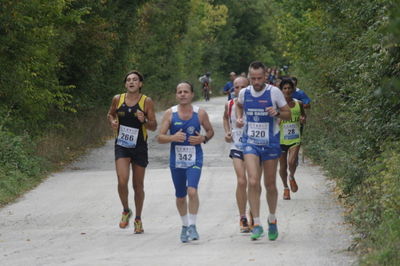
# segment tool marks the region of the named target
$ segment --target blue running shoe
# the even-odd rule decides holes
[[[186,226],[182,226],[181,234],[180,236],[181,242],[185,243],[189,241],[188,231],[188,227]]]
[[[269,226],[268,230],[268,234],[269,240],[273,241],[277,239],[278,235],[277,221],[276,219],[273,223],[269,223],[268,221]]]
[[[189,240],[197,240],[199,239],[199,235],[196,229],[196,225],[190,225],[188,229]]]
[[[265,234],[263,234],[264,232],[263,227],[259,225],[255,225],[252,230],[251,238],[252,240],[256,240],[260,238]]]

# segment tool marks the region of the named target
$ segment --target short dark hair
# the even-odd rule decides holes
[[[279,86],[279,87],[282,91],[284,85],[287,84],[289,84],[292,88],[294,91],[295,87],[294,82],[290,79],[286,78],[284,80],[283,78]]]
[[[143,76],[140,72],[136,70],[133,70],[128,73],[126,75],[124,79],[124,83],[126,83],[127,79],[128,76],[132,74],[136,74],[139,78],[139,79],[142,83],[144,81],[144,77]]]
[[[298,80],[297,78],[293,76],[293,77],[290,78],[292,79],[295,84],[296,82],[297,84]]]
[[[252,61],[254,62],[250,63],[249,67],[249,71],[251,69],[261,69],[259,68],[263,69],[264,73],[266,70],[266,68],[264,64],[260,61]]]
[[[193,86],[189,81],[183,80],[184,81],[180,81],[177,86],[177,88],[179,84],[185,84],[189,85],[190,89],[193,94],[194,90]]]

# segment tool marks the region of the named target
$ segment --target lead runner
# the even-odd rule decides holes
[[[268,223],[269,227],[268,232],[268,236],[270,240],[276,240],[278,236],[277,220],[275,214],[277,206],[277,201],[278,193],[276,185],[276,176],[278,160],[281,154],[278,118],[288,121],[291,117],[290,109],[281,90],[272,85],[266,84],[265,67],[263,63],[257,61],[251,63],[249,67],[250,86],[240,91],[237,103],[236,111],[237,115],[237,125],[240,129],[245,125],[243,115],[246,114],[246,125],[243,131],[243,140],[244,146],[243,151],[245,163],[249,181],[248,188],[248,198],[254,221],[254,225],[252,232],[251,239],[256,240],[263,236],[264,231],[260,219],[260,200],[261,188],[260,184],[261,180],[262,167],[264,171],[264,183],[267,195],[267,201],[269,209]]]

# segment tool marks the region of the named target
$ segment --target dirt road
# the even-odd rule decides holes
[[[239,217],[235,201],[235,176],[228,157],[229,145],[223,142],[222,114],[225,98],[220,97],[196,104],[207,110],[216,132],[214,139],[204,146],[205,160],[199,190],[201,204],[198,220],[199,241],[183,244],[179,240],[181,222],[175,207],[174,192],[168,166],[169,145],[158,145],[154,140],[156,133],[150,134],[150,162],[145,181],[146,198],[143,215],[145,234],[135,235],[132,227],[124,230],[118,228],[121,208],[117,192],[116,175],[114,171],[113,146],[112,140],[103,147],[96,149],[61,173],[55,174],[15,203],[0,209],[0,265],[187,265],[350,265],[357,260],[347,249],[351,243],[350,229],[343,223],[342,210],[331,191],[332,183],[325,178],[319,168],[311,165],[307,161],[299,165],[297,177],[299,188],[290,201],[282,201],[282,182],[277,182],[280,191],[277,216],[280,235],[276,241],[270,241],[265,237],[259,241],[251,241],[248,234],[239,234],[238,225]],[[263,192],[261,209],[262,221],[265,226],[268,213]],[[133,195],[131,191],[130,203],[133,208]]]

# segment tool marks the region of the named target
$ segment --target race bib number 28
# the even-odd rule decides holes
[[[294,124],[290,123],[291,124],[284,124],[283,128],[284,138],[286,140],[296,139],[300,137],[299,130],[299,129],[297,125],[298,124]]]

